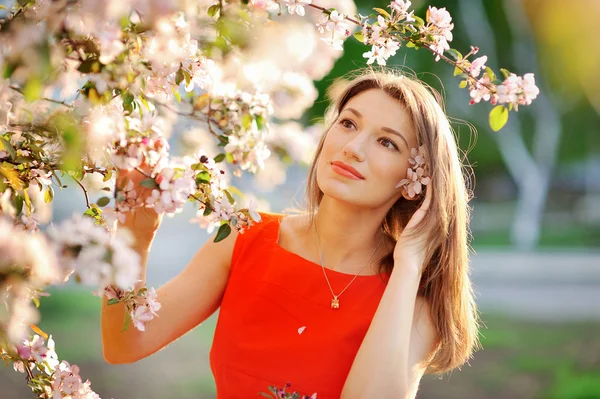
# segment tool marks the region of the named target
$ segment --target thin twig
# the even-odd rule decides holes
[[[207,123],[208,128],[210,133],[219,139],[220,136],[212,129],[211,124],[212,120],[210,118],[206,119],[202,118],[197,114],[193,112],[188,113],[182,112],[171,107],[167,104],[158,101],[154,101],[155,104],[165,108],[170,111],[178,115],[186,117],[192,119]]]
[[[74,108],[74,106],[65,102],[66,101],[61,101],[52,99],[50,98],[42,97],[38,99],[41,100],[54,103],[60,105],[70,108]],[[23,95],[24,95],[23,91],[19,88],[14,86],[9,86],[10,88],[11,89]]]
[[[308,6],[314,8],[323,12],[328,12],[328,10],[326,8],[319,6],[315,4],[308,4]],[[360,26],[361,24],[361,23],[354,19],[346,16],[345,19],[356,24]]]
[[[461,66],[456,62],[446,56],[442,53],[438,53],[432,48],[426,45],[417,40],[413,40],[412,38],[407,38],[400,35],[399,37],[403,40],[425,48],[432,52],[434,55],[438,56],[443,60],[457,68],[467,75],[467,79],[471,80],[482,85],[490,90],[494,90],[494,86],[490,86],[487,84],[480,83],[478,79],[471,76],[468,70]],[[326,13],[330,12],[326,8],[319,6],[315,4],[306,4],[308,6]],[[343,18],[359,26],[362,26],[360,22],[355,19],[346,16]]]
[[[211,109],[212,111],[211,103],[212,99],[209,95],[208,108],[208,116],[207,125],[210,133],[217,137],[218,138],[219,136],[213,131],[211,123],[212,119],[211,118]]]
[[[71,176],[76,183],[81,187],[84,193],[87,207],[90,208],[92,208],[91,207],[87,190],[85,188],[80,181],[73,176]]]
[[[152,176],[148,174],[144,171],[138,167],[135,167],[136,172],[137,171],[143,175],[148,178],[152,178]]]

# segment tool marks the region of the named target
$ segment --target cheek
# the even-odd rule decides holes
[[[372,157],[372,162],[369,164],[371,173],[377,176],[379,181],[385,182],[386,186],[390,186],[395,188],[396,184],[406,177],[409,163],[407,157],[396,154],[388,154],[391,156],[385,156],[380,153]]]
[[[338,128],[333,127],[326,133],[325,140],[323,144],[323,153],[333,153],[340,152],[343,148],[345,144],[345,139],[342,131],[341,133]]]

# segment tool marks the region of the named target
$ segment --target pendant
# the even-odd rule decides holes
[[[337,296],[334,296],[331,303],[331,308],[335,309],[339,309],[339,301]]]

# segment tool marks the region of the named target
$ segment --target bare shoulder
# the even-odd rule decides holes
[[[304,214],[292,214],[290,215],[286,215],[281,219],[279,229],[279,245],[285,248],[290,248],[296,246],[298,242],[305,236],[308,228],[308,216]]]

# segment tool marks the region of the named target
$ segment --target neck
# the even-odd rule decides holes
[[[315,217],[315,224],[312,228],[315,245],[320,253],[323,266],[343,273],[368,275],[377,273],[376,260],[389,251],[389,243],[380,227],[385,217],[386,209],[380,210],[376,209],[351,206],[324,196]],[[318,236],[318,248],[316,241]],[[367,264],[367,260],[373,255]]]

